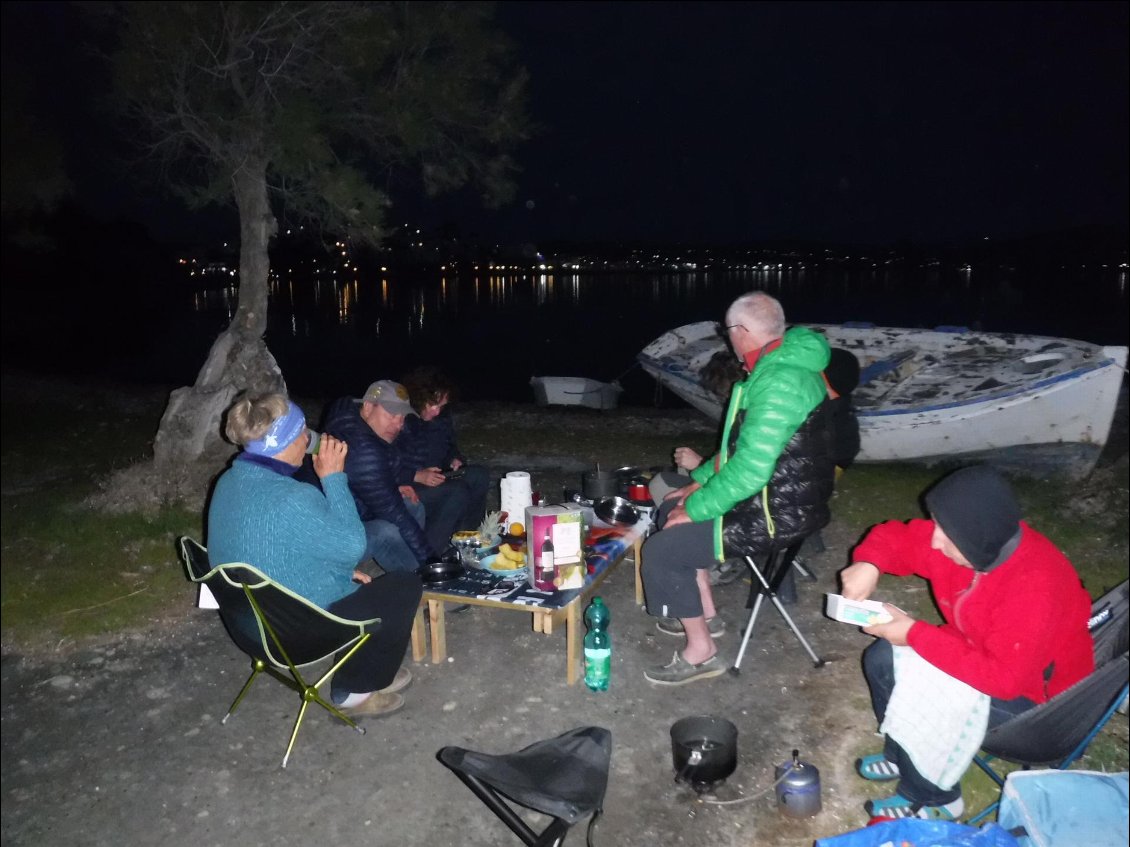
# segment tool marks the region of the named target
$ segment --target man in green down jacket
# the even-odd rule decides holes
[[[740,296],[727,310],[726,327],[730,343],[749,376],[733,389],[718,453],[691,471],[692,482],[668,495],[658,514],[661,531],[650,536],[643,549],[643,577],[649,614],[678,619],[682,627],[662,631],[686,635],[685,649],[675,652],[671,663],[647,670],[644,677],[659,685],[679,685],[716,676],[725,670],[713,639],[724,633],[713,602],[708,571],[711,562],[736,556],[759,555],[785,547],[827,524],[834,479],[834,466],[827,409],[827,387],[822,374],[831,356],[825,337],[802,326],[785,331],[785,317],[780,303],[767,294],[756,292]]]

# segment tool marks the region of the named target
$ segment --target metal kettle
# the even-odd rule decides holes
[[[812,817],[822,810],[819,770],[811,764],[798,759],[799,750],[793,749],[792,760],[781,764],[775,769],[777,803],[779,810],[787,816],[797,818]]]

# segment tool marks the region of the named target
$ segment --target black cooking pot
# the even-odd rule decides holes
[[[711,716],[696,716],[681,719],[672,726],[670,732],[676,781],[689,783],[695,791],[702,792],[714,789],[733,773],[736,768],[737,746],[737,730],[734,724],[725,719]]]
[[[594,501],[604,497],[619,495],[620,483],[620,478],[612,472],[596,470],[582,473],[582,491],[585,497]]]
[[[427,584],[435,584],[448,582],[459,578],[465,571],[457,550],[451,548],[438,558],[428,560],[417,569],[418,574],[423,582]]]

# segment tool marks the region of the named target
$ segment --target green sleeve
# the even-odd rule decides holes
[[[696,522],[713,519],[726,513],[738,503],[752,496],[762,489],[773,475],[777,461],[785,446],[810,413],[823,399],[827,390],[818,374],[789,366],[779,366],[751,381],[743,403],[746,412],[734,453],[718,472],[708,474],[702,488],[688,498],[685,505],[689,517]]]
[[[691,470],[690,475],[693,481],[701,485],[705,485],[708,480],[714,476],[715,472],[715,464],[717,457],[715,454],[703,460],[699,467]]]

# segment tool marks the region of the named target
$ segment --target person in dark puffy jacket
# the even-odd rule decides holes
[[[822,373],[829,361],[829,345],[822,335],[802,327],[785,330],[785,316],[778,301],[760,291],[738,297],[726,313],[726,327],[731,345],[749,375],[732,391],[718,454],[691,470],[691,483],[669,494],[660,511],[662,530],[649,538],[643,549],[643,576],[649,614],[678,620],[660,631],[686,636],[686,645],[668,664],[645,671],[645,678],[659,685],[678,685],[719,675],[725,670],[713,640],[725,631],[716,615],[708,572],[712,561],[740,555],[761,555],[788,545],[827,525],[834,474],[826,385]]]
[[[453,531],[477,529],[484,516],[490,480],[489,470],[485,466],[468,463],[459,448],[449,405],[455,394],[455,386],[443,372],[433,366],[417,367],[405,375],[402,380],[417,415],[408,417],[394,444],[402,459],[403,483],[411,484],[426,509],[428,534],[434,546],[445,547]]]
[[[372,383],[361,399],[341,398],[331,405],[326,418],[326,432],[349,445],[345,468],[352,493],[367,536],[366,557],[373,557],[385,571],[415,570],[420,564],[437,555],[424,530],[426,515],[412,487],[398,483],[403,474],[399,455],[392,445],[400,431],[407,415],[415,415],[404,387],[387,379]]]

